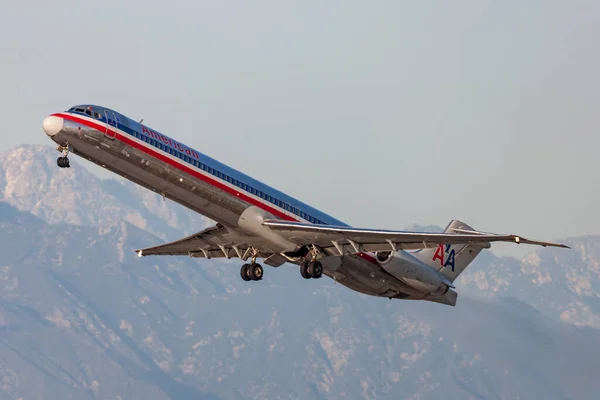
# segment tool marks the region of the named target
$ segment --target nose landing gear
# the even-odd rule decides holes
[[[65,146],[58,145],[57,149],[58,151],[62,152],[63,156],[62,157],[58,157],[57,162],[58,167],[63,168],[70,168],[70,163],[68,158],[69,150],[69,145]]]
[[[69,160],[66,156],[64,157],[59,157],[57,160],[57,165],[61,168],[69,168],[70,166]]]

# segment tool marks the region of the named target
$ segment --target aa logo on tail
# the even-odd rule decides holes
[[[432,260],[433,261],[439,260],[441,267],[451,267],[453,272],[455,267],[454,262],[455,264],[455,250],[451,248],[450,243],[445,246],[440,244],[437,248]],[[444,260],[446,254],[446,258],[444,262]]]

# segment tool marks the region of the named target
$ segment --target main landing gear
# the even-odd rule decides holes
[[[312,278],[316,279],[321,278],[323,272],[323,268],[322,264],[318,261],[312,261],[310,262],[306,261],[300,265],[300,272],[303,278],[308,279]]]
[[[56,149],[60,151],[64,154],[63,155],[62,157],[58,157],[57,162],[58,167],[63,168],[70,168],[70,165],[68,157],[69,152],[68,145],[64,147],[59,145]]]
[[[244,264],[241,268],[240,274],[242,279],[245,281],[258,281],[262,279],[263,275],[263,269],[261,265],[254,262],[250,264]]]

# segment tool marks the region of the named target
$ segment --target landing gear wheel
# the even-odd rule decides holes
[[[244,264],[241,268],[240,273],[241,277],[244,281],[248,281],[252,280],[250,276],[249,275],[249,270],[250,264]]]
[[[69,159],[66,157],[59,157],[57,160],[57,165],[61,168],[69,168],[70,166]]]
[[[311,277],[311,276],[308,271],[309,263],[305,261],[300,266],[300,270],[301,276],[305,279],[310,279]]]
[[[308,268],[308,272],[310,276],[311,277],[317,279],[321,278],[323,272],[323,268],[322,264],[318,261],[313,262],[309,263]]]
[[[244,264],[241,268],[240,272],[241,278],[245,281],[258,281],[262,279],[264,273],[263,269],[261,265],[256,263],[251,264]]]
[[[263,276],[263,269],[261,265],[259,264],[252,264],[249,266],[248,273],[253,281],[257,281],[261,280]]]

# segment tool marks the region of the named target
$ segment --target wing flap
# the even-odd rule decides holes
[[[342,254],[376,251],[405,250],[413,250],[437,246],[441,244],[463,244],[467,243],[484,245],[493,242],[502,242],[523,243],[535,245],[568,248],[570,247],[563,244],[530,240],[517,235],[509,234],[497,234],[474,231],[466,231],[451,233],[434,233],[365,229],[348,227],[310,224],[279,220],[265,220],[262,225],[267,226],[289,240],[300,245],[307,245],[314,244],[324,248],[335,249],[335,253]]]
[[[187,255],[191,257],[216,258],[230,258],[235,257],[244,258],[245,254],[249,247],[241,237],[220,224],[218,224],[182,239],[152,247],[136,250],[139,256],[162,255]]]

